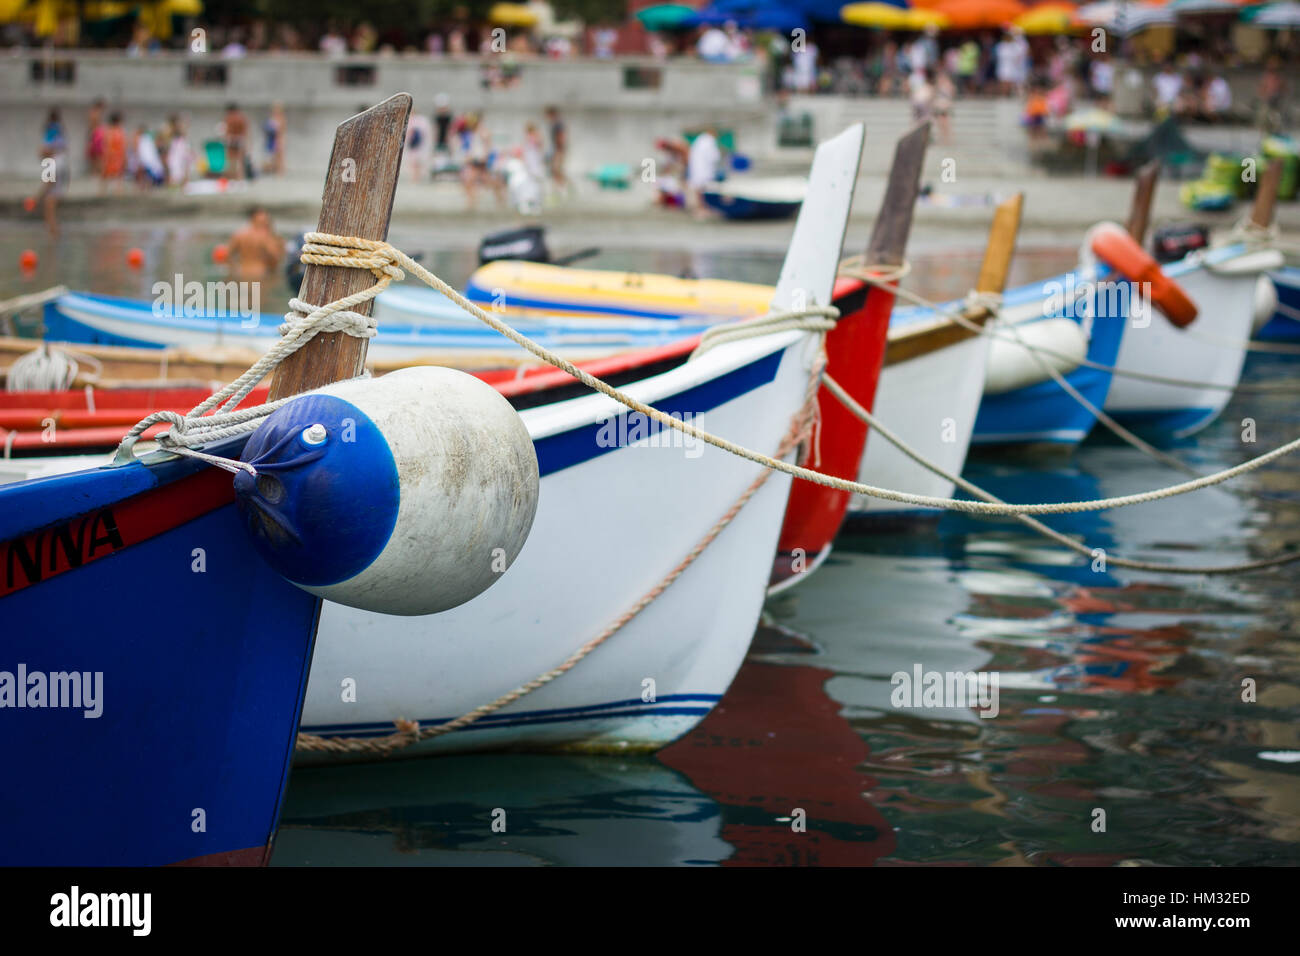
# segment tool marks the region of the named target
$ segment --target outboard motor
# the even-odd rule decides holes
[[[495,233],[487,236],[481,240],[478,251],[480,265],[499,260],[513,260],[546,263],[551,262],[550,252],[546,245],[544,228],[540,226],[525,226]]]
[[[1181,259],[1189,253],[1209,246],[1209,234],[1206,227],[1196,224],[1173,224],[1156,230],[1152,240],[1153,246],[1152,251],[1155,259],[1161,263],[1173,262]]]

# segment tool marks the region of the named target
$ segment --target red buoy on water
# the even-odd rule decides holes
[[[132,268],[139,268],[144,264],[145,258],[143,251],[137,247],[133,247],[127,251],[127,264]]]
[[[26,197],[23,201],[23,207],[26,212],[33,212],[36,208],[37,202],[34,197]]]
[[[34,250],[26,249],[21,252],[19,258],[19,267],[25,272],[35,271],[38,263],[38,255]]]
[[[212,261],[217,264],[225,264],[229,258],[229,247],[224,244],[217,244],[212,251]]]

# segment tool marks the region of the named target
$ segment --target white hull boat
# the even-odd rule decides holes
[[[1144,433],[1175,439],[1190,436],[1214,421],[1228,403],[1239,380],[1254,319],[1257,284],[1261,277],[1281,263],[1281,255],[1273,250],[1252,251],[1241,243],[1192,254],[1162,267],[1168,277],[1178,283],[1197,306],[1198,319],[1183,329],[1146,310],[1145,320],[1132,319],[1122,339],[1114,376],[1104,409],[1124,425]],[[1186,385],[1144,380],[1128,373],[1155,375],[1204,385]]]
[[[454,732],[426,738],[401,750],[405,754],[503,748],[654,749],[694,727],[721,697],[742,662],[761,611],[791,479],[774,473],[737,512],[734,507],[761,472],[760,466],[671,432],[637,433],[637,416],[604,396],[591,395],[521,412],[538,454],[541,487],[533,531],[509,572],[487,592],[457,608],[427,617],[389,617],[326,602],[321,618],[301,729],[319,737],[374,739],[392,734],[399,720],[432,726],[483,706],[566,661],[575,651],[654,596],[611,637],[558,679]],[[778,451],[806,401],[818,351],[817,335],[797,330],[723,344],[665,373],[625,387],[630,394],[669,413],[681,412],[699,427],[770,454]],[[829,303],[861,151],[862,127],[855,127],[818,149],[808,202],[801,213],[773,304],[782,309],[800,301]],[[734,510],[734,517],[670,585],[662,585],[715,526]],[[321,751],[300,754],[306,762],[329,758]]]

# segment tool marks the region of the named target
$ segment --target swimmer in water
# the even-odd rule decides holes
[[[229,242],[231,278],[242,281],[261,281],[277,269],[285,254],[284,242],[274,231],[269,214],[264,208],[256,207],[250,211],[248,222],[233,234]]]

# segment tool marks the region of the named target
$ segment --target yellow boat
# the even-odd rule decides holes
[[[665,275],[583,269],[522,261],[500,260],[481,266],[469,279],[467,297],[486,306],[518,314],[541,315],[568,315],[585,314],[647,318],[700,318],[724,321],[765,314],[773,294],[773,286],[716,279],[683,279]]]

